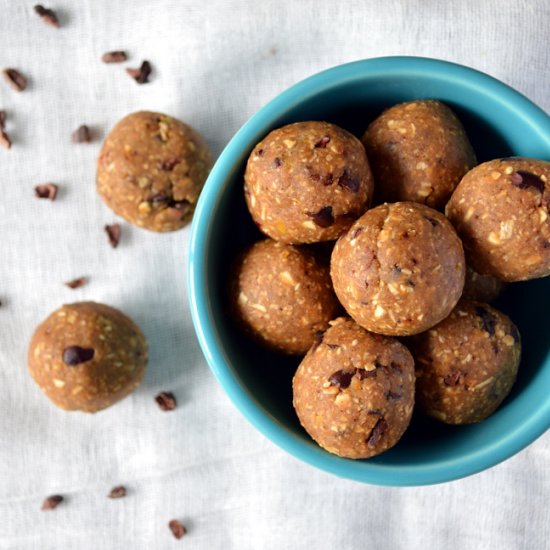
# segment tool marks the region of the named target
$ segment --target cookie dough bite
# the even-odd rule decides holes
[[[57,406],[66,410],[76,410],[93,413],[111,406],[132,392],[140,383],[144,375],[148,356],[148,347],[145,337],[137,325],[120,311],[107,305],[91,302],[81,302],[62,306],[38,326],[32,338],[28,353],[28,366],[31,376],[46,395]]]
[[[304,355],[314,342],[315,334],[326,329],[330,320],[334,318],[341,309],[332,289],[328,264],[318,255],[307,249],[266,239],[251,246],[238,258],[234,268],[230,290],[231,309],[237,321],[247,334],[261,344],[273,350],[287,354]]]
[[[335,240],[369,207],[373,189],[373,181],[365,151],[359,140],[347,131],[327,122],[297,122],[272,131],[253,150],[248,160],[245,175],[245,198],[250,212],[255,222],[264,233],[275,240],[295,244]]]
[[[453,194],[446,208],[446,214],[457,230],[464,244],[467,261],[478,273],[491,275],[507,282],[519,281],[543,277],[550,275],[550,219],[548,214],[550,201],[550,163],[528,158],[512,157],[489,161],[478,166],[466,174]]]
[[[360,325],[371,331],[392,336],[405,336],[422,332],[444,319],[454,307],[462,294],[465,274],[465,263],[462,245],[452,226],[442,214],[424,205],[409,202],[382,205],[367,211],[336,244],[331,259],[331,275],[337,297],[351,317]]]
[[[376,202],[414,201],[425,204],[441,211],[464,174],[476,164],[475,154],[460,122],[450,108],[437,100],[417,100],[396,105],[388,109],[372,122],[362,137],[376,182]]]
[[[507,284],[502,281],[490,275],[482,275],[473,270],[470,266],[466,265],[466,270],[465,283],[462,298],[484,302],[493,302],[502,292]]]
[[[412,338],[407,342],[415,358],[417,369],[416,397],[418,406],[429,415],[447,424],[467,424],[480,422],[494,412],[509,393],[515,381],[520,360],[521,346],[519,331],[507,316],[489,305],[471,301],[461,301],[447,318],[429,331]]]
[[[117,123],[107,136],[100,152],[97,170],[97,190],[101,198],[114,212],[133,224],[157,232],[173,231],[184,227],[191,220],[198,198],[213,162],[212,156],[205,141],[194,129],[180,121],[165,114],[150,112],[136,112],[125,117]]]
[[[331,453],[348,458],[366,458],[374,456],[394,446],[399,440],[409,425],[414,405],[414,387],[415,379],[413,359],[406,347],[395,339],[369,333],[348,318],[338,318],[310,350],[299,366],[293,380],[293,404],[302,426],[319,445]]]

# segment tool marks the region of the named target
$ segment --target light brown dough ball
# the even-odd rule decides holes
[[[340,310],[340,306],[333,292],[330,278],[328,262],[324,263],[320,257],[304,247],[297,247],[267,239],[256,243],[246,250],[236,263],[232,279],[230,297],[234,314],[239,323],[254,340],[271,349],[288,354],[305,354],[314,342],[315,333],[326,329],[330,320],[334,318]]]
[[[413,360],[407,348],[395,339],[369,333],[349,319],[339,318],[331,323],[331,327],[308,353],[299,366],[293,380],[293,404],[302,425],[311,437],[324,449],[339,456],[351,458],[366,458],[374,456],[394,446],[399,440],[409,425],[414,404],[414,384],[415,378]]]
[[[446,317],[457,303],[463,290],[465,271],[464,255],[461,243],[452,226],[442,214],[424,205],[409,202],[382,205],[366,212],[335,245],[331,260],[331,275],[337,297],[349,314],[358,324],[371,331],[392,336],[412,335],[426,330]]]
[[[473,270],[470,266],[466,265],[466,272],[465,283],[462,298],[472,300],[483,302],[492,302],[501,294],[507,284],[491,275],[482,275]]]
[[[148,358],[148,347],[145,337],[137,325],[120,311],[107,305],[91,302],[81,302],[62,306],[38,326],[31,340],[28,355],[28,365],[31,376],[46,395],[56,406],[68,410],[77,410],[93,413],[112,405],[128,395],[142,382]]]
[[[479,274],[487,274],[509,282],[545,277],[550,274],[550,219],[548,214],[550,201],[550,163],[532,159],[513,157],[485,162],[467,173],[453,194],[446,208],[446,214],[457,230],[464,244],[467,261]]]
[[[136,112],[125,117],[117,123],[107,136],[99,156],[97,172],[97,190],[101,198],[114,212],[133,224],[157,232],[173,231],[184,227],[191,219],[201,191],[213,162],[212,156],[205,141],[194,129],[180,121],[165,114],[150,112]]]
[[[362,138],[369,159],[376,183],[375,199],[377,203],[386,202],[411,201],[425,204],[441,211],[464,174],[476,164],[475,154],[460,122],[450,108],[437,100],[417,100],[396,105],[386,110],[370,124]]]
[[[245,196],[248,207],[255,222],[264,233],[273,239],[292,244],[311,243],[336,239],[369,207],[373,189],[372,176],[364,149],[360,141],[347,131],[327,122],[297,122],[272,131],[254,149],[248,160],[245,175]]]
[[[429,331],[411,338],[408,343],[414,356],[417,367],[417,403],[427,414],[449,424],[467,424],[479,422],[494,412],[509,393],[515,381],[521,354],[520,336],[516,327],[506,315],[486,304],[462,300],[447,318]]]

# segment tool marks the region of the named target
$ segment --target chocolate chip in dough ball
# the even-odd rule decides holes
[[[417,100],[396,105],[388,109],[372,122],[363,136],[362,141],[366,149],[376,183],[375,199],[377,203],[403,201],[412,201],[422,203],[441,211],[464,174],[476,164],[475,154],[460,122],[451,109],[440,101],[432,100]]]
[[[245,175],[245,198],[250,212],[255,222],[264,233],[275,240],[295,244],[335,240],[369,207],[373,189],[373,181],[365,151],[360,141],[347,131],[327,122],[299,122],[274,130],[257,144],[248,160]]]
[[[467,265],[466,270],[465,283],[462,298],[484,302],[492,302],[498,298],[506,286],[506,283],[490,275],[481,275]]]
[[[467,424],[480,422],[494,412],[510,392],[515,380],[520,360],[521,346],[519,331],[507,316],[494,308],[481,302],[461,301],[446,319],[428,331],[413,337],[407,342],[414,356],[417,368],[417,391],[416,395],[418,406],[429,415],[447,424]]]
[[[330,278],[328,262],[304,247],[298,247],[267,239],[254,244],[243,253],[236,263],[233,274],[230,295],[233,312],[238,322],[253,339],[271,349],[288,354],[305,354],[313,343],[317,332],[325,330],[330,320],[334,318],[340,310],[340,306],[333,292]]]
[[[157,232],[173,231],[184,227],[191,219],[199,196],[212,164],[212,156],[205,141],[196,131],[186,124],[165,114],[150,112],[136,112],[121,119],[107,135],[98,159],[97,178],[97,190],[102,199],[114,212],[133,224]]]
[[[144,375],[148,356],[148,347],[145,337],[137,325],[120,311],[107,305],[91,302],[81,302],[62,306],[38,326],[31,340],[28,355],[28,365],[31,376],[46,395],[57,406],[66,410],[78,410],[92,413],[107,408],[128,395],[139,385]]]
[[[480,274],[488,274],[508,282],[519,281],[543,277],[550,275],[550,220],[549,216],[550,194],[550,162],[526,158],[513,157],[494,160],[481,164],[466,174],[453,194],[446,208],[446,214],[462,238],[468,263]]]
[[[395,339],[369,333],[350,319],[340,318],[333,321],[321,340],[310,350],[299,366],[293,380],[293,404],[302,426],[319,445],[331,453],[348,458],[366,458],[374,456],[394,446],[402,436],[409,424],[413,410],[415,377],[413,359],[406,347]]]
[[[458,302],[463,290],[465,271],[464,255],[461,242],[448,220],[440,213],[424,205],[411,202],[402,202],[382,205],[368,211],[337,241],[331,259],[331,275],[337,297],[351,317],[360,325],[371,331],[392,336],[412,335],[426,330],[446,317]]]

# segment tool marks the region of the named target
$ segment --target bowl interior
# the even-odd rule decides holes
[[[496,305],[510,316],[521,330],[524,352],[517,382],[511,394],[495,414],[479,425],[448,428],[417,413],[403,439],[392,450],[372,459],[355,461],[338,458],[320,449],[301,427],[292,407],[291,379],[300,359],[282,357],[259,348],[241,335],[227,313],[225,302],[229,267],[237,252],[262,237],[251,220],[244,201],[242,186],[245,162],[253,146],[271,130],[287,123],[305,120],[325,120],[340,125],[359,137],[367,126],[384,108],[400,102],[418,98],[436,98],[448,103],[462,121],[480,162],[499,157],[518,155],[550,160],[550,123],[548,117],[521,95],[491,78],[461,66],[419,58],[388,58],[363,61],[335,68],[300,83],[275,99],[245,124],[220,157],[202,194],[193,227],[190,280],[194,321],[202,348],[212,369],[234,402],[257,427],[275,442],[303,460],[336,474],[362,481],[393,485],[415,485],[445,481],[477,472],[510,456],[531,442],[550,425],[550,401],[547,390],[550,385],[550,324],[545,321],[545,313],[550,307],[550,279],[510,285]]]

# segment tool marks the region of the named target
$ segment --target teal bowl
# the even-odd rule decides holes
[[[230,263],[237,252],[261,237],[247,212],[243,194],[243,174],[247,158],[255,144],[271,130],[291,122],[307,120],[326,120],[342,126],[358,136],[383,109],[396,103],[419,98],[437,98],[451,106],[463,123],[480,161],[515,155],[550,160],[550,117],[526,98],[498,80],[467,67],[431,59],[411,57],[389,57],[360,61],[332,68],[304,80],[279,95],[248,120],[222,152],[210,175],[199,200],[192,227],[188,269],[188,281],[193,321],[199,341],[209,366],[236,407],[264,435],[295,457],[323,470],[345,478],[381,485],[408,486],[439,483],[467,476],[491,467],[526,447],[550,427],[550,326],[546,314],[550,309],[550,279],[510,285],[497,305],[515,321],[523,336],[524,353],[517,382],[511,394],[495,414],[480,424],[460,427],[443,426],[415,412],[410,428],[393,449],[369,460],[353,460],[336,457],[320,448],[301,427],[292,407],[291,379],[299,361],[266,352],[243,338],[226,312],[225,295]]]

